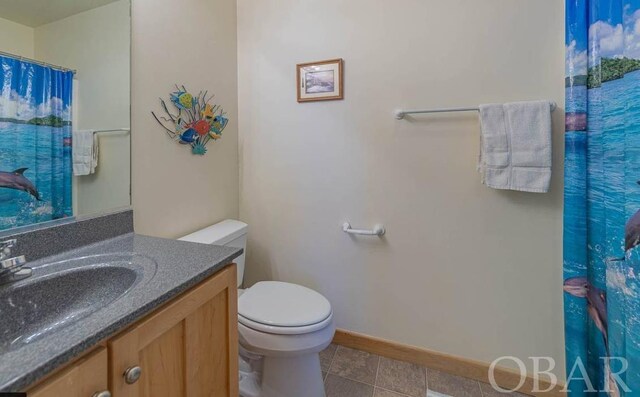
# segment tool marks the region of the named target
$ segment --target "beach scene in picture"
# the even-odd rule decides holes
[[[567,0],[567,21],[577,21],[567,24],[565,89],[566,95],[565,174],[564,289],[568,372],[578,360],[583,363],[594,377],[593,387],[601,391],[606,384],[611,385],[608,395],[617,396],[623,394],[625,385],[635,391],[640,389],[640,370],[627,371],[623,376],[624,386],[610,376],[620,370],[622,363],[610,358],[625,357],[635,360],[640,359],[640,250],[635,242],[640,242],[640,235],[633,232],[640,228],[640,0],[613,0],[581,1]],[[577,380],[569,386],[571,390],[584,390],[584,381]]]
[[[333,59],[329,60],[305,63],[297,65],[297,98],[298,102],[306,102],[343,99],[343,59]]]
[[[0,87],[4,87],[0,94],[0,230],[72,216],[72,164],[71,97],[73,76],[71,72],[64,72],[0,56]]]
[[[327,71],[307,71],[305,75],[305,89],[306,93],[322,93],[331,92],[335,91],[335,87],[334,72],[332,69]]]

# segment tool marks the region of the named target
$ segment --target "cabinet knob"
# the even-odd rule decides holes
[[[92,397],[110,397],[112,396],[110,392],[107,390],[108,391],[103,391],[94,393]]]
[[[142,369],[138,366],[134,366],[129,368],[124,372],[124,378],[126,383],[129,384],[133,384],[138,381],[141,375],[142,371]]]

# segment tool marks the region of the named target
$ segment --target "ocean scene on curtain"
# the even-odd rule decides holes
[[[0,76],[0,181],[0,229],[4,229],[72,216],[71,100],[73,72],[62,71],[6,57],[0,56],[1,71]]]
[[[585,395],[640,396],[640,285],[638,278],[640,267],[640,153],[640,0],[566,0],[566,81],[565,192],[564,227],[564,271],[566,352],[569,395],[573,397]]]

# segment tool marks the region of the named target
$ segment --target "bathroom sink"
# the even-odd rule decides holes
[[[3,324],[0,334],[0,354],[17,349],[74,323],[110,305],[139,285],[154,277],[157,265],[152,259],[142,255],[132,254],[108,254],[76,258],[34,266],[32,277],[14,284],[0,287],[0,314]]]

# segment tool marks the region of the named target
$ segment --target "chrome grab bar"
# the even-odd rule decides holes
[[[372,230],[358,229],[353,229],[349,222],[345,222],[342,229],[346,233],[354,235],[382,236],[386,233],[384,226],[380,224],[376,224]]]

